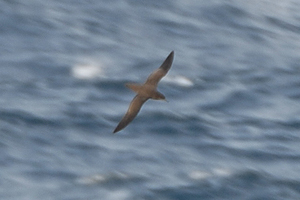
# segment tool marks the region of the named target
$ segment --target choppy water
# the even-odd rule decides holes
[[[250,199],[300,199],[300,193],[300,31],[300,3],[295,0],[274,1],[268,0],[238,1],[153,0],[141,1],[134,0],[116,1],[76,1],[0,0],[0,94],[0,198],[13,200],[38,199],[118,199],[164,199]],[[152,71],[157,68],[172,50],[176,51],[174,62],[169,74],[160,82],[159,89],[170,102],[147,101],[138,116],[131,124],[118,134],[111,134],[125,112],[134,94],[123,85],[127,82],[143,82]]]

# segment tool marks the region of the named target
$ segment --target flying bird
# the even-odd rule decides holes
[[[141,84],[129,83],[125,85],[132,90],[137,93],[136,95],[131,102],[128,109],[126,113],[119,123],[115,129],[113,133],[115,133],[123,129],[124,128],[135,118],[143,104],[149,99],[160,100],[166,100],[165,96],[161,93],[157,91],[157,87],[158,83],[167,73],[171,67],[173,61],[174,55],[174,51],[172,51],[165,60],[160,67],[156,70],[149,76],[144,84]]]

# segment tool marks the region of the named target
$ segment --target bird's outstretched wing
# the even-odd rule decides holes
[[[115,133],[123,129],[124,128],[135,118],[143,104],[147,101],[148,98],[145,98],[137,94],[131,102],[127,112],[119,123],[117,127],[115,129],[113,133]]]
[[[151,74],[146,81],[145,84],[148,84],[156,86],[163,76],[165,76],[171,67],[173,61],[174,55],[174,51],[172,51],[165,60],[160,67]]]

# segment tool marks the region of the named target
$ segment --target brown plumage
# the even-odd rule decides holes
[[[158,83],[161,79],[161,78],[165,76],[169,70],[172,64],[174,56],[174,51],[172,51],[165,60],[160,67],[151,74],[143,85],[137,84],[126,84],[127,88],[128,87],[137,93],[137,94],[131,102],[129,106],[128,110],[118,125],[115,129],[113,133],[115,133],[123,129],[124,128],[135,118],[143,104],[149,99],[160,100],[166,100],[164,95],[157,91],[157,87]]]

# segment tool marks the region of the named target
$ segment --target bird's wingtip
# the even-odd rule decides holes
[[[118,126],[114,129],[113,134],[114,134],[119,131],[120,131],[119,126]]]
[[[119,131],[120,131],[119,127],[118,126],[114,129],[113,134],[114,134],[118,132]]]
[[[166,59],[167,60],[171,61],[171,65],[172,64],[174,56],[174,51],[171,51],[171,52]]]

